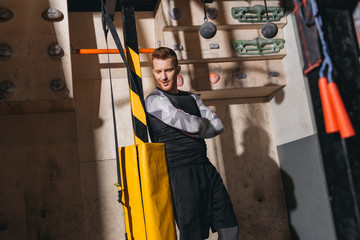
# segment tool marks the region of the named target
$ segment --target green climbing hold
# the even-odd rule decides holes
[[[240,22],[248,22],[252,23],[261,22],[266,22],[267,20],[265,8],[263,5],[254,5],[256,6],[248,7],[234,7],[231,9],[232,17]],[[268,7],[267,7],[269,19],[269,21],[279,21],[284,15],[284,8],[272,6]]]
[[[285,40],[283,39],[270,39],[256,38],[252,40],[236,40],[232,42],[232,44],[234,51],[235,51],[241,55],[260,55],[276,53],[280,52],[280,51],[284,46]]]

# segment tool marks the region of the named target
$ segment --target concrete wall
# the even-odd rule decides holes
[[[0,36],[0,43],[9,45],[12,48],[13,54],[10,58],[1,58],[1,68],[0,73],[1,81],[7,80],[12,81],[15,85],[16,91],[9,96],[8,102],[21,102],[25,104],[26,101],[37,101],[38,106],[43,106],[45,112],[50,110],[43,101],[51,101],[70,105],[66,99],[73,98],[71,66],[67,6],[67,0],[55,1],[35,1],[31,3],[23,3],[23,1],[18,0],[14,1],[2,1],[1,6],[13,11],[14,17],[9,21],[1,23]],[[49,8],[55,8],[61,11],[63,15],[63,20],[54,22],[48,21],[42,18],[42,13]],[[59,44],[62,48],[64,52],[63,57],[53,57],[48,55],[48,48],[54,43]],[[58,79],[66,83],[66,91],[52,92],[49,87],[52,80]]]
[[[117,239],[124,236],[123,208],[117,201],[117,191],[114,185],[117,181],[115,156],[114,133],[111,105],[109,71],[106,55],[72,55],[73,66],[75,103],[77,131],[79,143],[79,157],[80,173],[82,181],[82,188],[84,216],[84,226],[86,239]],[[127,77],[120,55],[111,55],[110,60],[112,82],[115,96],[114,100],[116,111],[117,127],[119,146],[133,145],[133,135],[129,102],[129,94]],[[101,13],[70,13],[70,30],[71,40],[75,48],[94,48],[105,49],[106,45],[101,23]],[[140,48],[155,48],[152,31],[147,30],[153,28],[153,12],[136,14],[139,43]],[[148,93],[153,86],[153,81],[149,77],[151,72],[147,64],[142,65],[144,91]],[[115,14],[117,28],[122,39],[121,14]],[[109,48],[116,48],[110,35],[109,40]],[[144,55],[145,59],[147,60],[148,55]]]
[[[275,94],[270,104],[271,114],[274,125],[273,129],[277,147],[281,169],[281,173],[283,181],[291,232],[291,239],[295,240],[300,239],[315,240],[320,239],[336,239],[336,236],[330,204],[330,200],[327,187],[317,131],[316,125],[314,119],[312,103],[307,80],[302,73],[301,50],[298,46],[298,40],[295,16],[292,14],[287,15],[288,23],[284,28],[284,36],[287,43],[287,48],[292,50],[287,53],[283,60],[287,82],[287,86]]]
[[[248,100],[234,99],[232,100],[221,100],[205,101],[207,105],[213,106],[213,110],[220,116],[224,124],[225,130],[223,134],[218,137],[207,141],[209,157],[221,174],[230,194],[238,218],[240,229],[240,235],[239,239],[289,239],[288,226],[281,179],[278,158],[272,128],[269,105],[257,100]],[[214,235],[211,239],[217,239]]]
[[[182,70],[182,75],[185,82],[181,89],[201,94],[203,99],[225,99],[232,98],[267,97],[275,91],[284,87],[286,83],[284,72],[281,60],[286,55],[286,49],[282,48],[277,54],[265,54],[243,55],[233,50],[232,42],[236,40],[252,40],[256,38],[262,38],[261,29],[264,23],[257,23],[241,22],[237,19],[233,18],[231,12],[233,7],[250,7],[262,3],[258,1],[215,1],[206,5],[206,7],[218,9],[218,14],[216,18],[208,21],[217,25],[217,32],[213,38],[205,39],[199,35],[200,28],[204,22],[204,12],[201,2],[195,1],[184,1],[173,0],[169,1],[161,1],[155,15],[155,33],[156,41],[162,45],[175,49],[176,45],[182,47],[176,51]],[[277,23],[278,32],[274,39],[283,39],[282,27],[287,23],[285,18],[281,18]],[[221,81],[215,84],[210,84],[207,77],[211,72],[219,74]],[[171,19],[169,12],[176,8],[181,14],[178,20]],[[276,0],[268,1],[269,6],[278,7],[282,4]],[[210,44],[218,44],[218,49],[210,48]],[[275,72],[278,76],[271,76],[271,72]]]
[[[13,239],[71,239],[75,238],[82,239],[83,217],[80,179],[79,174],[77,140],[75,120],[75,115],[72,111],[65,113],[50,113],[36,114],[4,115],[0,116],[1,127],[0,150],[1,161],[0,180],[1,197],[0,202],[0,238],[8,240]]]
[[[12,57],[0,57],[0,82],[9,81],[15,85],[14,91],[6,94],[6,99],[0,102],[0,165],[0,239],[83,239],[83,213],[79,169],[78,144],[74,108],[71,69],[67,5],[66,0],[60,1],[35,1],[31,2],[15,1],[2,1],[0,6],[11,10],[15,16],[9,21],[1,22],[0,35],[0,44],[8,44],[12,50]],[[59,9],[63,14],[63,21],[55,22],[46,21],[42,17],[42,13],[51,7]],[[48,55],[48,48],[52,43],[57,43],[63,48],[64,54],[60,57],[53,57]],[[51,91],[50,84],[55,78],[65,83],[65,88],[61,91]]]

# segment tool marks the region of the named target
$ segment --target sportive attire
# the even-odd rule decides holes
[[[156,88],[145,100],[146,109],[148,113],[149,129],[151,138],[153,142],[160,142],[165,144],[165,151],[168,164],[172,196],[174,205],[175,216],[180,232],[180,236],[181,240],[198,240],[208,238],[210,226],[213,232],[219,229],[224,229],[237,226],[237,221],[235,216],[230,198],[219,174],[215,168],[210,162],[206,154],[206,144],[203,138],[211,138],[223,132],[223,125],[217,115],[208,109],[197,95],[182,91],[178,91],[178,94],[171,94]]]

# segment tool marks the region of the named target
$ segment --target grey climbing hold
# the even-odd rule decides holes
[[[64,54],[64,52],[60,45],[54,43],[49,46],[48,51],[49,56],[60,57],[62,57]]]
[[[177,20],[181,17],[181,13],[180,9],[176,8],[172,8],[170,11],[170,16],[173,20]]]
[[[64,17],[63,13],[59,10],[55,8],[49,8],[44,11],[43,10],[42,17],[46,20],[52,22],[57,22],[62,21]]]
[[[3,92],[7,93],[11,93],[15,92],[15,84],[12,82],[8,80],[5,80],[1,82],[0,85],[0,90]]]
[[[0,57],[11,57],[12,55],[12,50],[10,46],[6,44],[1,44],[0,47]]]
[[[14,15],[11,10],[8,10],[10,9],[0,7],[0,22],[3,22],[8,21],[12,19]]]
[[[52,80],[50,84],[50,89],[54,92],[60,91],[65,89],[65,82],[61,79],[57,78],[53,80]]]
[[[215,8],[208,8],[207,11],[207,17],[211,19],[212,20],[216,19],[216,18],[218,14],[218,10]]]

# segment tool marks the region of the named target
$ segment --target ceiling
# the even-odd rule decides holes
[[[68,0],[68,6],[69,12],[94,12],[101,11],[101,0]],[[135,1],[134,5],[135,11],[154,11],[157,1],[158,0],[135,0]],[[120,4],[121,0],[117,0],[116,11],[121,11],[121,6]]]

